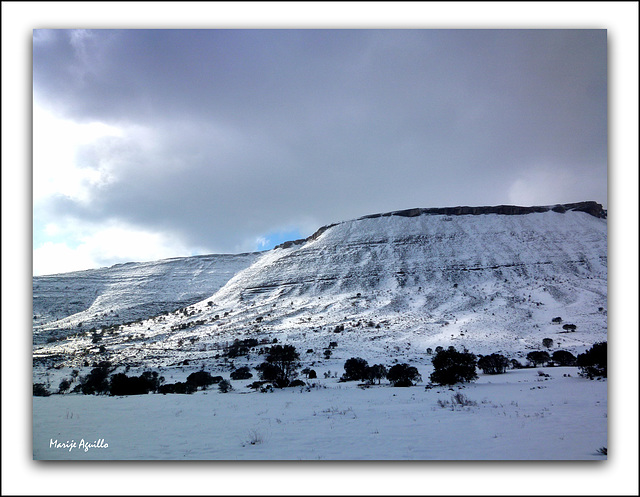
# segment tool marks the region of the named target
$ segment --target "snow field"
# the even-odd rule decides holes
[[[394,388],[385,384],[362,389],[353,382],[339,383],[334,378],[324,379],[320,370],[314,388],[289,388],[262,394],[244,388],[252,380],[232,382],[235,390],[223,395],[215,388],[190,395],[148,395],[124,397],[57,395],[33,398],[33,459],[247,460],[594,460],[607,458],[595,452],[607,444],[607,382],[586,380],[577,376],[577,368],[544,368],[549,377],[540,376],[537,369],[511,370],[503,375],[481,375],[478,381],[459,388],[436,387],[425,391],[424,385],[408,388]],[[51,447],[51,442],[82,441],[104,440],[109,448],[67,449]],[[475,404],[467,406],[451,406],[452,395],[458,391]],[[423,367],[420,372],[426,380],[430,371]]]

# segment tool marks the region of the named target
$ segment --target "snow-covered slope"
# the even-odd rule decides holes
[[[33,317],[34,343],[80,331],[147,318],[174,310],[199,301],[217,291],[235,274],[255,261],[260,253],[233,255],[212,255],[169,259],[153,262],[120,264],[112,267],[39,277],[33,277]]]
[[[182,359],[212,361],[225,345],[237,338],[253,337],[268,342],[276,339],[313,352],[308,361],[323,360],[322,352],[332,340],[340,343],[331,358],[339,362],[351,356],[394,358],[407,361],[424,361],[428,349],[452,345],[479,353],[500,352],[521,357],[530,349],[540,349],[542,338],[553,338],[553,348],[581,352],[596,341],[607,340],[607,217],[598,204],[586,203],[552,207],[522,208],[503,206],[492,208],[419,209],[366,217],[325,227],[308,239],[289,243],[263,254],[227,282],[221,289],[183,310],[102,334],[100,355],[88,337],[48,345],[36,351],[38,355],[57,354],[78,361],[87,355],[123,363],[175,364]],[[569,323],[577,327],[575,332],[567,332],[562,326]],[[559,316],[563,321],[559,324],[551,321]]]

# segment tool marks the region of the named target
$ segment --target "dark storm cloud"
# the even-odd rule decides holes
[[[90,204],[50,201],[49,216],[68,215],[94,220],[119,218],[134,225],[176,233],[189,243],[216,251],[236,251],[261,234],[295,225],[308,230],[323,224],[380,211],[416,207],[513,203],[513,184],[542,188],[531,179],[539,168],[564,172],[567,178],[583,178],[583,183],[568,186],[553,203],[593,199],[606,204],[606,32],[577,30],[445,30],[123,30],[35,32],[34,39],[34,95],[43,105],[76,122],[98,121],[125,129],[124,137],[105,139],[79,151],[78,160],[83,167],[109,166],[111,182],[93,187]]]

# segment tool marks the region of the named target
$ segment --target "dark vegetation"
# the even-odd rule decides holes
[[[267,381],[272,382],[278,388],[283,388],[288,386],[297,374],[297,370],[300,366],[299,359],[299,354],[293,345],[274,345],[268,350],[268,354],[265,361],[256,368],[259,372],[261,379]]]
[[[509,365],[509,360],[504,356],[500,354],[495,353],[489,355],[480,357],[477,362],[477,366],[486,374],[500,374],[505,373],[507,368]]]
[[[469,352],[459,352],[451,345],[448,349],[439,351],[432,360],[434,370],[429,379],[434,383],[444,385],[451,385],[462,382],[469,382],[477,379],[476,368],[476,356]]]
[[[394,387],[409,387],[415,385],[413,384],[422,380],[422,379],[416,368],[405,363],[397,364],[390,368],[387,374],[387,379],[392,383]]]
[[[607,342],[598,342],[584,353],[577,356],[577,364],[579,368],[579,374],[584,377],[591,379],[600,377],[605,378],[607,377]]]

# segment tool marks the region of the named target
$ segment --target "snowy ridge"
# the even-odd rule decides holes
[[[142,319],[174,310],[199,301],[215,292],[227,282],[235,273],[251,264],[260,255],[257,253],[232,255],[211,255],[169,259],[152,262],[119,264],[111,267],[33,278],[33,316],[34,343],[38,343],[53,336],[58,337],[74,332]]]

